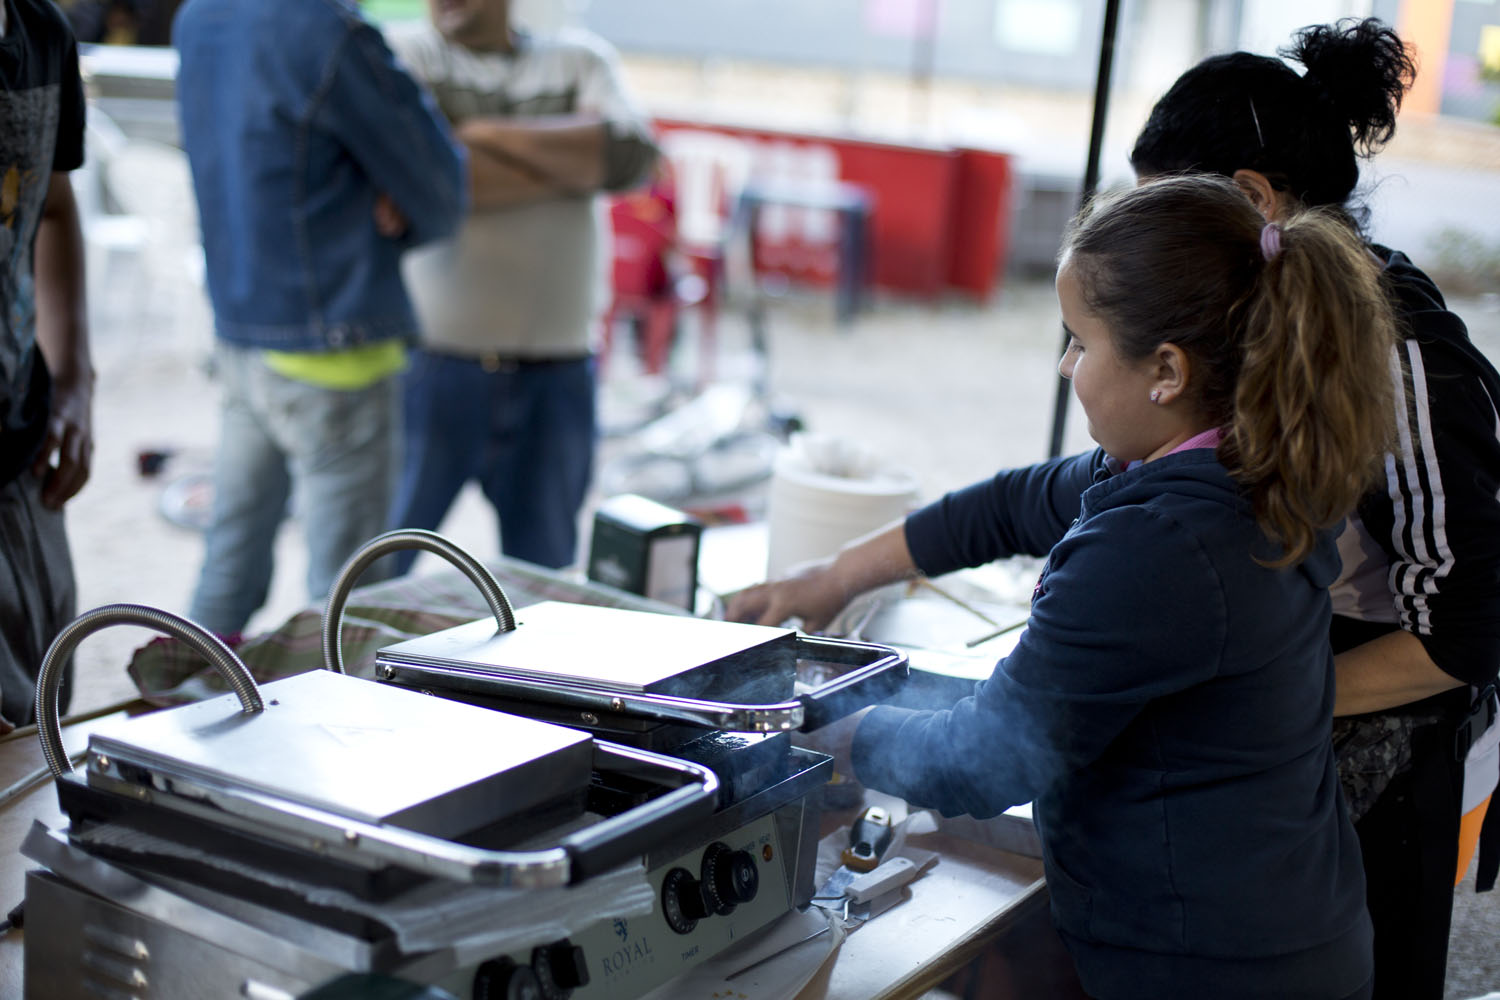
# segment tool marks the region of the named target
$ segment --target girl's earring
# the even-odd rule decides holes
[[[1159,403],[1162,395],[1162,390],[1159,388],[1152,390],[1149,397],[1153,403]]]

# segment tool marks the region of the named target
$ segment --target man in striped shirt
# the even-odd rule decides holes
[[[497,511],[504,554],[555,568],[574,562],[578,519],[592,471],[595,437],[594,333],[607,276],[601,192],[623,190],[645,180],[658,157],[649,124],[624,87],[615,54],[603,40],[580,30],[534,35],[511,23],[508,0],[430,0],[431,22],[393,33],[392,46],[428,88],[470,153],[472,211],[456,238],[409,255],[404,268],[421,324],[421,346],[412,353],[404,387],[405,453],[392,522],[397,527],[437,528],[464,483],[475,479]]]

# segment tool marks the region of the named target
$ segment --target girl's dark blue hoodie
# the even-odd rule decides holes
[[[1359,848],[1339,790],[1330,735],[1334,675],[1329,640],[1329,586],[1340,564],[1330,535],[1300,565],[1275,571],[1253,561],[1276,554],[1253,520],[1248,502],[1209,449],[1194,449],[1111,475],[1100,452],[1020,470],[995,495],[1010,499],[988,522],[1014,553],[1051,549],[1025,632],[1013,653],[952,709],[928,712],[882,707],[870,712],[857,731],[853,752],[856,773],[864,783],[950,815],[992,816],[1015,804],[1034,800],[1055,922],[1070,947],[1086,990],[1101,1000],[1121,998],[1342,998],[1363,986],[1371,972],[1371,942]],[[931,572],[969,563],[964,550],[998,543],[965,538],[944,521],[940,503],[908,519],[906,536],[919,565]],[[1070,505],[1078,520],[1064,529]]]

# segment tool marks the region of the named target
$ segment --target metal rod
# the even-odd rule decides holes
[[[138,695],[136,695],[111,704],[70,715],[61,719],[60,725],[64,728],[112,714],[134,706],[145,706],[149,704]],[[22,739],[33,738],[37,733],[37,727],[34,723],[13,730],[0,736],[0,744]]]
[[[785,946],[766,956],[725,976],[726,981],[732,979],[761,966],[802,944],[828,933],[832,927],[831,923],[806,936]]]
[[[32,771],[0,792],[0,811],[5,810],[15,800],[22,798],[37,786],[51,778],[49,766],[45,765]],[[84,749],[68,755],[71,764],[76,764],[86,756],[88,751]]]
[[[1001,624],[986,613],[932,582],[930,578],[923,576],[913,580],[909,587],[925,587],[945,599],[978,618],[985,623],[996,628],[1002,628]]]
[[[1100,170],[1099,164],[1106,121],[1120,0],[1106,0],[1098,63],[1089,148],[1079,206],[1083,207],[1092,196],[1097,188]],[[1049,458],[1060,457],[1068,406],[1069,389],[1067,380],[1058,375],[1048,453]],[[1064,334],[1060,357],[1067,345],[1068,335]]]
[[[1028,618],[997,629],[976,638],[968,640],[965,644],[966,648],[972,648],[1006,633],[1027,625],[1029,618]]]

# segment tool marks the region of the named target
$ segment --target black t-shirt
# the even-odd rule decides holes
[[[73,170],[82,164],[85,109],[76,43],[65,18],[50,0],[1,0],[6,8],[5,34],[0,39],[0,187],[0,483],[9,481],[29,464],[45,433],[48,379],[35,346],[35,308],[31,252],[52,172]]]

